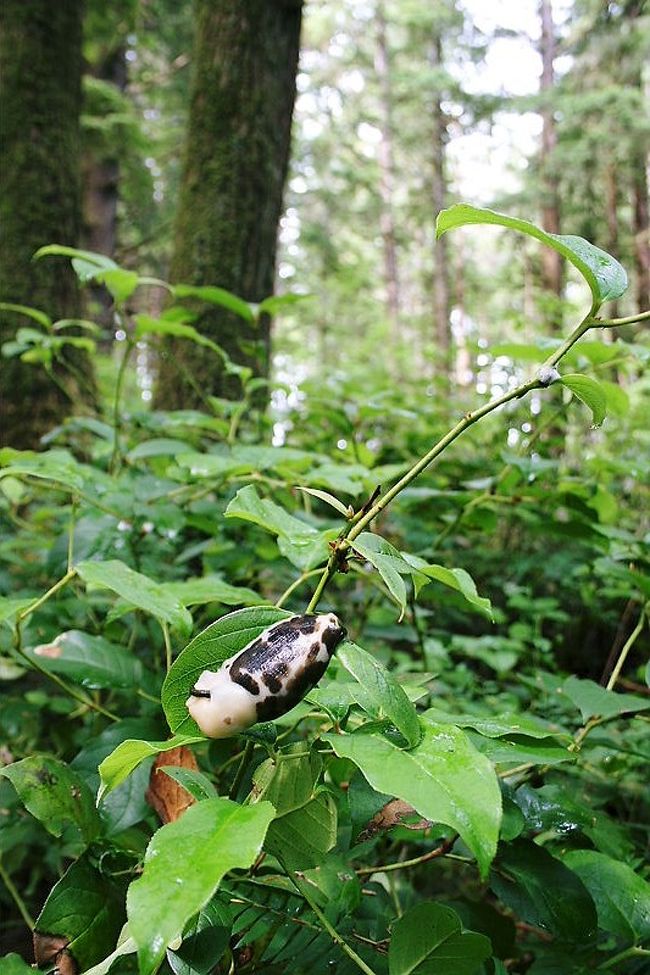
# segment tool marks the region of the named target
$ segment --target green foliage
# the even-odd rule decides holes
[[[645,346],[619,342],[614,348],[581,336],[602,333],[605,320],[589,317],[567,338],[487,350],[510,358],[512,382],[491,401],[472,402],[446,431],[439,403],[414,381],[387,392],[379,375],[357,389],[336,375],[323,375],[269,421],[258,413],[244,372],[240,402],[205,401],[205,411],[158,412],[125,405],[124,371],[138,344],[172,333],[221,357],[196,329],[180,288],[159,317],[140,312],[121,349],[108,406],[101,417],[76,416],[51,433],[42,451],[0,451],[0,733],[8,745],[0,772],[0,897],[14,935],[24,929],[24,911],[37,917],[37,931],[62,938],[81,970],[205,975],[209,972],[459,973],[639,971],[650,947],[647,869],[642,863],[647,822],[647,677],[640,649],[647,638],[648,561],[639,514],[647,501],[648,462],[640,447]],[[206,740],[190,717],[185,702],[203,670],[216,670],[270,626],[295,614],[332,609],[349,631],[319,684],[291,712],[230,739]],[[80,278],[103,281],[121,306],[148,280],[86,253],[54,247],[42,251],[74,260]],[[622,282],[616,264],[604,262],[595,274],[589,244],[564,241],[597,299]],[[197,296],[255,318],[262,311],[215,289]],[[20,307],[46,335],[58,334],[48,315]],[[461,222],[495,222],[496,215],[465,206]],[[11,953],[0,964],[11,975],[23,975],[21,958]],[[270,422],[282,423],[287,443],[271,447]],[[572,404],[562,385],[591,409],[594,421]],[[570,369],[555,385],[553,371],[565,355]],[[506,224],[529,234],[529,223],[509,219]]]

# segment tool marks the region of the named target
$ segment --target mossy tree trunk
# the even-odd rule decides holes
[[[0,6],[0,146],[2,169],[0,188],[0,300],[40,308],[54,318],[79,316],[79,295],[74,272],[60,259],[31,260],[38,247],[53,242],[77,246],[81,221],[79,163],[80,147],[82,0],[28,0],[4,0]],[[81,393],[67,368],[57,368],[52,378],[41,368],[12,358],[0,360],[0,442],[23,448],[37,446],[39,437],[70,412],[73,400]],[[0,343],[11,339],[19,326],[34,324],[14,313],[0,313]],[[84,363],[79,375],[90,375],[88,364]]]
[[[193,83],[182,181],[175,228],[174,251],[170,276],[172,281],[200,285],[215,284],[256,303],[273,292],[277,233],[288,162],[300,32],[302,0],[195,0],[196,31],[193,58]],[[188,342],[170,341],[161,359],[156,401],[163,408],[185,408],[199,405],[201,399],[187,376],[188,372],[205,395],[235,398],[242,394],[239,380],[225,374],[218,357],[206,355],[206,350]],[[220,345],[235,363],[251,367],[257,377],[268,375],[271,325],[267,319],[257,329],[215,306],[202,307],[195,327]]]

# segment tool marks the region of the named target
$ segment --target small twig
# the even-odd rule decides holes
[[[0,858],[0,877],[4,883],[26,925],[30,930],[34,929],[35,923],[11,878],[5,869]]]
[[[636,626],[625,643],[620,653],[606,686],[607,691],[613,689],[619,677],[621,670],[630,651],[636,640],[641,633],[645,622],[645,607],[641,612],[639,619]]]
[[[321,573],[322,569],[318,568],[303,573],[287,588],[275,603],[275,608],[281,608],[294,591],[308,579]]]
[[[165,621],[160,621],[165,647],[165,657],[166,671],[169,672],[172,664],[172,655],[173,657],[169,628]]]
[[[458,838],[457,834],[446,840],[439,846],[418,857],[413,858],[409,860],[399,861],[384,865],[360,868],[355,871],[358,876],[367,876],[375,873],[388,872],[413,867],[437,858],[447,856],[450,852]]]
[[[246,744],[242,754],[241,760],[234,778],[229,794],[229,799],[236,799],[239,789],[241,785],[247,768],[255,746],[253,742],[249,739]]]

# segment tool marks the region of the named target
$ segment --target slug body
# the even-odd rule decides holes
[[[203,671],[186,703],[189,713],[206,736],[214,738],[226,738],[237,734],[256,723],[278,717],[293,708],[322,677],[336,648],[347,634],[336,616],[332,613],[320,615],[299,615],[274,624],[227,661],[215,672]]]

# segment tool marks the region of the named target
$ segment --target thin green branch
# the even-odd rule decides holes
[[[4,867],[0,857],[0,877],[5,885],[27,927],[32,931],[35,927],[35,923],[30,914],[25,904],[13,882]]]
[[[249,739],[246,744],[229,793],[229,799],[235,799],[238,793],[255,747],[253,742]]]
[[[606,690],[613,690],[629,652],[639,636],[643,629],[646,617],[645,607],[641,613],[638,622],[636,626],[623,646],[606,686]]]
[[[165,647],[165,659],[166,671],[169,672],[172,664],[172,655],[173,657],[170,635],[168,624],[164,621],[160,621]]]
[[[415,858],[372,867],[359,868],[354,872],[359,876],[367,876],[376,873],[384,873],[417,866],[437,858],[447,856],[458,838],[456,834],[432,850]]]
[[[308,579],[321,573],[321,569],[317,568],[303,573],[284,591],[275,604],[276,608],[281,608],[294,591]]]
[[[113,449],[109,465],[109,472],[116,473],[119,467],[120,455],[119,434],[120,436],[120,423],[121,419],[120,415],[121,397],[123,384],[127,366],[132,353],[135,348],[135,343],[130,339],[126,339],[127,344],[120,364],[116,381],[113,409],[113,428],[114,434]]]
[[[597,319],[592,323],[598,327],[615,327],[629,325],[648,320],[650,319],[650,310],[623,318],[613,319]]]
[[[613,968],[623,961],[629,958],[642,957],[650,957],[650,950],[636,946],[632,946],[622,951],[598,966],[598,970],[609,970]]]
[[[329,920],[316,903],[308,890],[308,885],[302,880],[297,872],[290,872],[289,876],[299,892],[306,901],[313,912],[316,916],[323,927],[331,937],[334,942],[340,947],[365,975],[375,975],[375,973],[344,939],[334,927]]]

